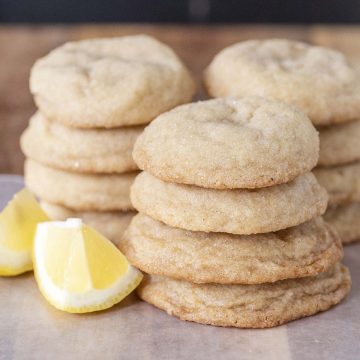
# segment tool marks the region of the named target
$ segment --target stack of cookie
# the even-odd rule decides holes
[[[325,219],[336,228],[342,240],[343,244],[348,244],[360,240],[360,132],[360,120],[339,124],[319,128],[320,136],[320,154],[318,166],[314,171],[318,180],[327,190],[330,196],[328,209],[324,216]]]
[[[134,213],[129,196],[130,188],[138,169],[132,158],[132,150],[136,139],[142,131],[144,126],[161,113],[183,103],[190,101],[194,93],[194,83],[184,65],[170,48],[151,37],[141,35],[107,39],[98,39],[67,43],[36,62],[31,72],[30,87],[39,110],[32,118],[21,139],[21,147],[27,158],[25,165],[25,180],[27,187],[39,197],[50,217],[56,219],[79,217],[117,243]]]
[[[184,105],[160,116],[147,127],[137,140],[133,153],[135,161],[144,172],[137,176],[131,191],[131,199],[139,214],[134,217],[119,246],[132,263],[146,273],[144,281],[138,289],[139,297],[181,319],[214,325],[257,328],[273,326],[327,309],[342,300],[349,290],[351,281],[347,269],[337,262],[342,258],[341,241],[321,217],[327,206],[327,194],[310,171],[318,162],[319,142],[317,131],[305,115],[282,103],[255,97],[223,98]]]
[[[272,39],[268,40],[253,40],[235,44],[221,51],[213,60],[205,72],[205,87],[211,97],[256,95],[281,100],[302,110],[320,130],[320,149],[319,168],[315,170],[315,174],[320,182],[330,193],[329,209],[324,218],[338,230],[344,244],[360,239],[360,144],[358,140],[360,136],[360,81],[357,69],[339,52],[290,40]]]

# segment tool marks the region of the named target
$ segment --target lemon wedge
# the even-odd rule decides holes
[[[38,222],[48,221],[49,219],[37,202],[34,196],[28,190],[24,189],[17,193],[0,214],[0,276],[14,276],[33,269],[31,256],[32,252],[33,240]]]
[[[119,302],[135,289],[142,280],[141,272],[129,264],[124,255],[107,239],[90,227],[86,226],[80,219],[69,219],[63,222],[59,221],[47,222],[38,225],[34,243],[34,270],[36,279],[41,292],[50,304],[63,311],[75,313],[91,312],[106,309]]]

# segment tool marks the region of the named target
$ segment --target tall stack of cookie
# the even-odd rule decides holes
[[[132,263],[146,273],[145,279],[138,289],[139,297],[181,319],[214,325],[257,328],[273,326],[322,311],[341,301],[349,290],[351,281],[347,269],[337,262],[342,258],[341,241],[321,217],[327,206],[327,194],[310,171],[318,162],[319,142],[317,131],[305,115],[282,103],[255,97],[223,98],[185,105],[161,115],[151,123],[137,140],[133,153],[135,161],[144,172],[137,176],[131,191],[131,199],[139,214],[134,217],[119,246]]]
[[[281,100],[300,109],[307,114],[320,133],[320,155],[318,167],[314,172],[320,182],[330,194],[329,208],[324,218],[335,227],[344,243],[360,240],[360,79],[356,68],[350,64],[343,54],[333,50],[288,40],[271,39],[269,40],[253,40],[235,44],[221,51],[210,64],[205,73],[205,87],[211,97],[256,95]]]
[[[25,171],[26,186],[40,198],[46,211],[52,218],[80,217],[116,243],[124,230],[135,213],[129,198],[129,191],[138,169],[132,158],[132,150],[136,139],[142,131],[144,126],[161,113],[183,103],[190,101],[194,93],[194,83],[184,65],[170,48],[149,36],[139,35],[118,38],[98,39],[67,43],[36,62],[31,72],[30,87],[39,110],[32,118],[21,139],[22,149],[26,156]]]

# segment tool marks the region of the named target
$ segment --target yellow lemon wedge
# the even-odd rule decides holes
[[[108,308],[119,302],[137,287],[143,278],[141,272],[129,264],[125,256],[107,239],[90,227],[86,226],[80,219],[69,219],[65,221],[44,222],[38,225],[34,243],[34,269],[36,280],[41,292],[50,304],[63,311],[74,313],[92,312]]]
[[[38,223],[49,220],[49,219],[37,202],[34,196],[26,189],[23,189],[17,193],[0,214],[0,276],[14,276],[32,270],[33,267],[31,258],[33,242],[36,229]]]

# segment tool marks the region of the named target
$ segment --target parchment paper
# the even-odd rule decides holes
[[[181,321],[137,299],[135,295],[131,295],[120,304],[107,311],[93,314],[74,315],[61,312],[51,307],[41,296],[31,273],[16,278],[0,278],[0,359],[156,359],[196,360],[251,359],[286,359],[302,360],[306,359],[327,360],[337,359],[341,360],[360,359],[360,244],[346,247],[344,263],[350,267],[353,279],[352,292],[344,302],[330,310],[312,317],[295,321],[286,325],[271,329],[261,330],[246,330],[214,327]],[[0,209],[11,198],[12,194],[22,187],[22,178],[0,176]]]

